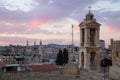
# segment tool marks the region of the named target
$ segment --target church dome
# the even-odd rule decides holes
[[[87,16],[95,16],[90,12],[85,15]]]
[[[90,8],[92,7],[89,7],[89,13],[86,14],[86,21],[90,21],[94,19],[94,15],[92,14]]]
[[[89,21],[94,19],[94,15],[90,12],[87,14],[86,15],[86,21]]]

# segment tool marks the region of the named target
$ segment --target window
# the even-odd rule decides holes
[[[117,50],[116,55],[116,57],[119,57],[119,54]]]
[[[91,28],[90,31],[90,35],[95,35],[95,28]]]

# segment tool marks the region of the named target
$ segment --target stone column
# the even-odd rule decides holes
[[[80,29],[80,46],[82,46],[82,29]]]
[[[98,46],[98,40],[97,42],[98,38],[97,40],[98,36],[98,30],[96,28],[95,33],[95,46]]]
[[[96,29],[96,37],[95,35],[96,39],[96,46],[99,47],[99,29]]]
[[[86,69],[89,69],[90,67],[90,52],[88,50],[86,53]]]
[[[79,56],[78,63],[78,67],[81,68],[81,52],[79,52]]]
[[[88,48],[90,45],[90,28],[88,28],[87,31],[87,36]]]
[[[86,64],[86,60],[87,62],[86,58],[86,54],[87,54],[85,49],[84,54],[84,67],[85,69],[87,65]]]
[[[88,35],[87,37],[88,33],[87,31],[88,31],[86,27],[85,29],[85,47],[88,46]]]

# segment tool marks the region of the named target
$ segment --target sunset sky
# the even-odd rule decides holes
[[[32,45],[35,40],[38,45],[39,43],[39,41],[42,40],[43,44],[48,44],[52,43],[59,44],[71,44],[71,26],[73,23],[74,27],[74,43],[75,45],[79,45],[79,36],[80,34],[78,25],[85,17],[85,16],[88,12],[88,6],[91,6],[91,12],[94,14],[97,21],[103,25],[101,25],[100,34],[100,39],[102,39],[106,41],[106,45],[107,45],[111,42],[108,41],[112,38],[114,38],[116,40],[120,40],[120,0],[0,0],[0,45],[19,44],[25,45],[27,40],[29,41],[31,45]]]

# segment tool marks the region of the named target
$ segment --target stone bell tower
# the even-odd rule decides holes
[[[99,43],[99,39],[100,25],[102,25],[95,20],[97,19],[94,19],[94,16],[91,12],[89,8],[89,13],[87,14],[86,15],[85,19],[79,24],[80,30],[80,46],[79,61],[79,68],[82,69],[98,69],[96,68],[100,66],[100,50]]]
[[[43,60],[43,52],[42,41],[40,41],[39,48],[39,62],[42,62]]]

